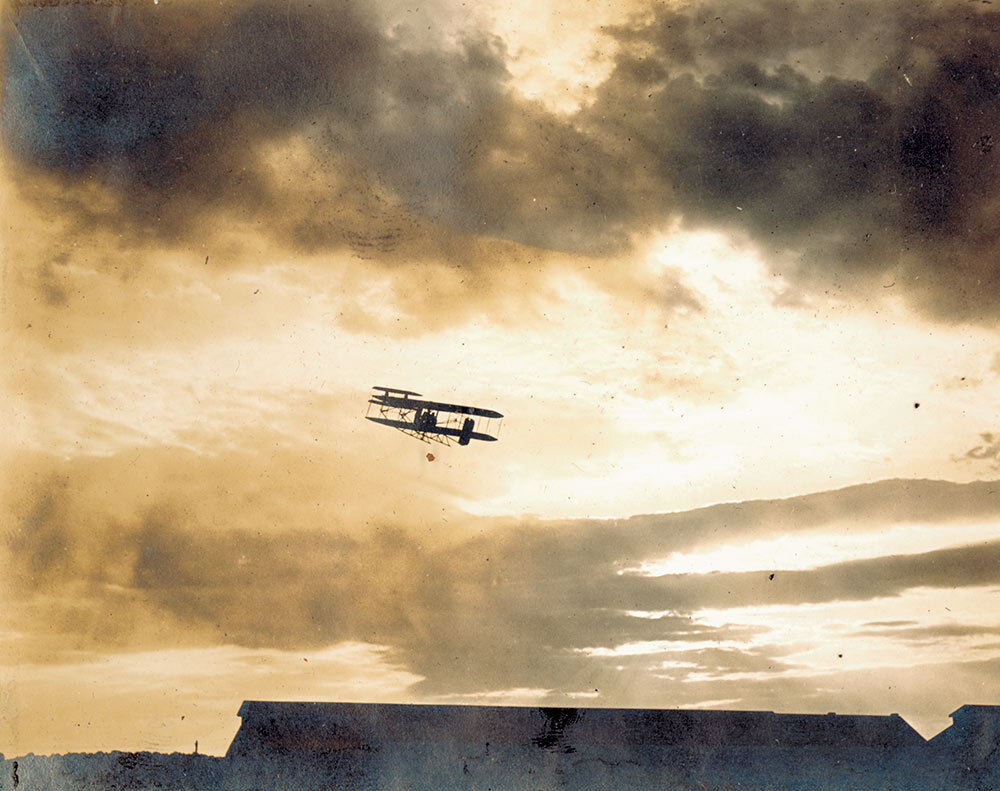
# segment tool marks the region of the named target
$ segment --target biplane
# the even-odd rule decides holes
[[[404,433],[429,443],[434,442],[447,445],[455,441],[462,446],[468,445],[471,440],[496,441],[503,415],[497,411],[468,406],[421,400],[420,394],[410,391],[384,387],[373,387],[366,418],[374,422],[392,427]],[[377,415],[372,415],[372,405],[377,406]]]

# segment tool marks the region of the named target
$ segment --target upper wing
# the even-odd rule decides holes
[[[422,394],[411,391],[401,389],[377,386],[373,386],[372,390],[382,391],[383,394],[390,394],[414,396],[418,397]]]
[[[503,418],[502,414],[496,411],[473,407],[407,398],[402,398],[389,395],[372,395],[370,403],[405,409],[414,409],[421,408],[429,410],[490,418]]]

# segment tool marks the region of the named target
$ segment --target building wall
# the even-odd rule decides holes
[[[953,724],[932,739],[930,743],[935,749],[951,753],[968,766],[981,767],[995,763],[1000,763],[1000,706],[980,705],[967,705],[961,707],[951,714]]]
[[[227,754],[283,753],[295,750],[370,749],[389,744],[417,743],[430,744],[506,744],[561,751],[584,745],[628,746],[647,745],[694,747],[831,747],[872,751],[882,751],[924,744],[924,740],[897,715],[884,716],[804,715],[730,711],[557,708],[323,703],[278,703],[247,701],[241,708],[242,725]]]

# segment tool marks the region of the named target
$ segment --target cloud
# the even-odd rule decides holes
[[[877,10],[855,4],[762,2],[661,7],[649,19],[611,31],[625,47],[591,114],[614,119],[619,135],[652,156],[678,211],[692,224],[727,227],[749,233],[783,273],[805,288],[835,284],[863,295],[869,288],[895,282],[928,314],[951,320],[981,320],[994,316],[996,239],[988,220],[997,199],[992,133],[1000,116],[991,66],[1000,47],[995,14],[949,4],[884,4]]]
[[[79,233],[95,225],[128,229],[132,238],[168,243],[212,233],[219,222],[256,224],[298,253],[348,249],[377,263],[417,256],[477,267],[463,240],[479,235],[593,256],[623,251],[635,237],[681,217],[689,225],[749,235],[776,269],[802,291],[839,289],[865,299],[890,284],[931,317],[949,321],[989,321],[997,314],[997,240],[992,221],[998,198],[994,141],[1000,112],[992,64],[1000,51],[996,13],[957,3],[889,3],[878,7],[769,0],[658,7],[635,21],[606,29],[617,55],[610,75],[575,114],[558,114],[514,91],[504,43],[482,31],[470,30],[450,40],[387,29],[384,20],[353,5],[259,2],[192,11],[187,3],[135,9],[117,19],[94,7],[24,9],[7,31],[3,138],[37,200],[74,219]]]
[[[703,608],[724,609],[729,607],[857,601],[894,596],[910,589],[921,587],[944,588],[990,585],[1000,582],[1000,541],[977,545],[913,554],[904,554],[833,564],[806,571],[775,571],[773,577],[763,572],[722,573],[699,575],[673,575],[626,583],[619,594],[637,609],[654,609],[668,602],[682,612]]]
[[[910,620],[889,620],[887,621],[873,621],[862,624],[862,627],[866,629],[873,628],[888,628],[910,626],[916,626],[918,622]]]
[[[953,460],[959,462],[973,462],[986,461],[990,462],[990,466],[995,469],[1000,467],[1000,436],[989,432],[985,432],[980,435],[983,444],[974,447],[968,450],[962,456],[953,457]]]
[[[782,653],[787,653],[788,649],[772,645],[752,648],[707,648],[685,653],[682,662],[683,666],[672,674],[667,669],[667,674],[684,680],[689,674],[695,674],[700,680],[706,678],[723,678],[733,674],[756,673],[777,675],[795,668],[796,664],[780,660]]]
[[[143,497],[145,474],[114,477],[109,461],[55,465],[46,476],[27,469],[19,486],[8,494],[12,525],[4,539],[12,627],[28,636],[17,650],[45,662],[61,661],[67,654],[231,643],[251,648],[315,649],[350,641],[385,646],[389,660],[421,678],[420,694],[460,694],[528,686],[565,694],[604,686],[620,664],[653,674],[664,653],[692,665],[691,672],[721,675],[783,667],[782,647],[765,647],[737,656],[763,630],[736,624],[708,625],[697,620],[698,609],[885,598],[918,586],[949,588],[1000,583],[1000,543],[836,564],[808,571],[678,575],[654,578],[617,573],[648,556],[696,542],[707,527],[707,510],[728,541],[771,528],[771,518],[790,531],[801,512],[803,530],[821,514],[834,515],[837,493],[767,503],[720,506],[698,512],[620,520],[537,523],[455,517],[435,524],[406,509],[356,526],[320,523],[314,503],[318,482],[301,481],[280,498],[281,484],[263,499],[256,482],[269,480],[242,461],[232,477],[207,476],[211,484],[187,486],[184,481],[206,480],[204,462],[187,456],[194,469],[172,468],[174,486]],[[910,498],[888,499],[890,513],[911,508],[932,492],[951,491],[952,519],[979,512],[992,502],[985,484],[944,487],[926,482],[892,483],[844,491],[841,504],[872,530],[880,525],[887,492],[910,492]],[[620,655],[619,647],[638,643],[663,644],[653,655]],[[101,494],[113,478],[120,497]],[[230,458],[207,462],[212,467],[235,466]],[[871,503],[871,514],[850,504]],[[936,511],[948,509],[938,496]]]
[[[898,626],[885,628],[874,628],[867,626],[856,633],[865,636],[880,636],[912,642],[953,641],[957,638],[970,637],[984,637],[1000,635],[1000,627],[978,624],[939,624],[928,626],[909,626],[903,629]]]
[[[40,175],[25,191],[40,204],[74,218],[78,234],[94,226],[127,230],[130,243],[180,244],[192,237],[213,238],[217,222],[266,224],[272,234],[298,253],[348,248],[360,256],[392,260],[397,248],[443,256],[454,242],[436,238],[430,227],[450,210],[446,202],[468,122],[501,94],[506,75],[501,48],[492,40],[470,37],[446,52],[408,36],[404,44],[385,32],[376,15],[350,3],[325,5],[259,2],[226,3],[207,9],[183,2],[131,9],[117,17],[98,7],[24,8],[9,27],[3,129],[6,146],[27,175]],[[95,191],[104,199],[96,204],[90,199]]]
[[[95,179],[117,197],[110,212],[95,212],[84,219],[125,222],[134,231],[169,237],[199,222],[201,214],[225,208],[231,215],[276,220],[290,242],[305,250],[353,241],[385,254],[399,223],[413,223],[405,210],[391,206],[393,189],[430,221],[455,211],[450,194],[471,123],[480,121],[503,96],[508,75],[501,43],[473,32],[448,50],[411,36],[400,40],[383,30],[375,14],[349,3],[319,6],[302,2],[274,3],[259,1],[247,4],[229,2],[194,14],[188,3],[136,9],[119,21],[95,7],[50,10],[25,9],[15,22],[20,37],[6,50],[9,63],[4,119],[4,141],[20,162],[74,183]],[[319,186],[321,207],[291,206],[286,168]],[[345,209],[363,212],[364,228],[352,228],[340,217]]]
[[[9,286],[19,331],[46,315],[46,325],[80,324],[97,314],[102,329],[118,319],[100,309],[112,293],[134,294],[143,286],[165,296],[192,282],[214,287],[234,270],[257,273],[263,264],[309,270],[322,279],[315,286],[350,304],[338,314],[348,329],[410,334],[477,316],[487,303],[496,314],[530,316],[546,287],[537,277],[552,255],[492,235],[489,220],[463,188],[462,163],[477,150],[473,129],[508,101],[504,46],[476,30],[454,40],[404,27],[390,27],[376,9],[360,5],[228,1],[207,9],[182,1],[111,14],[99,6],[24,8],[6,27],[2,136],[11,186],[12,256],[26,262]],[[682,284],[665,279],[655,290],[666,311],[695,304]],[[194,321],[143,323],[167,332],[205,332],[206,309]],[[374,284],[388,318],[358,308]],[[133,335],[142,328],[134,320],[115,327],[113,335]],[[93,339],[90,327],[65,337]]]

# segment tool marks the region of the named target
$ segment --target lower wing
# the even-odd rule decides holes
[[[441,426],[435,426],[424,429],[417,428],[414,423],[369,416],[365,419],[378,423],[396,428],[427,434],[437,434],[454,437],[461,437],[462,433],[460,429]],[[475,439],[485,441],[496,441],[496,437],[491,436],[480,432],[473,432],[469,434],[470,439]]]

